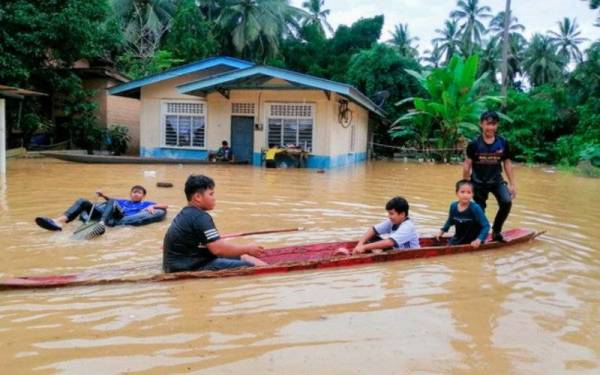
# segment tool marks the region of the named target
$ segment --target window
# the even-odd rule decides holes
[[[239,103],[235,102],[237,103],[232,103],[232,115],[254,115],[255,111],[255,103]]]
[[[268,131],[267,140],[268,144],[281,145],[293,144],[309,151],[312,151],[312,139],[314,119],[314,106],[311,104],[293,104],[269,104],[267,111],[267,121]]]
[[[163,138],[163,145],[170,147],[193,148],[201,148],[205,147],[205,127],[206,123],[205,104],[196,102],[169,102],[163,104],[164,127]]]

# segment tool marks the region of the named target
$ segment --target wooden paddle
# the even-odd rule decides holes
[[[272,229],[257,231],[244,232],[240,232],[225,234],[221,236],[221,239],[226,239],[247,236],[254,235],[267,234],[287,232],[302,231],[305,229],[302,227],[296,227],[294,228]]]

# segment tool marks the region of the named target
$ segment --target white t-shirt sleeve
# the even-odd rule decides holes
[[[377,235],[388,234],[392,232],[392,228],[393,226],[392,222],[388,219],[386,219],[378,224],[376,224],[373,228]]]
[[[407,248],[418,247],[418,238],[414,227],[412,223],[408,221],[401,224],[399,228],[390,235],[390,239],[392,239],[395,243],[394,248]]]

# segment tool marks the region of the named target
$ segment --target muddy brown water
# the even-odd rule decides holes
[[[536,241],[503,250],[338,269],[252,277],[186,281],[160,284],[118,285],[0,292],[0,365],[3,374],[98,373],[307,374],[439,374],[511,374],[600,373],[600,181],[549,170],[517,166],[518,194],[506,227],[525,227],[548,232]],[[120,270],[132,275],[149,275],[160,271],[162,238],[172,217],[186,204],[182,184],[189,173],[206,173],[216,180],[217,207],[212,214],[221,233],[283,227],[304,226],[306,231],[258,236],[250,239],[269,247],[354,238],[385,216],[384,203],[394,195],[404,195],[411,203],[411,214],[422,234],[434,234],[446,218],[449,202],[454,198],[453,183],[462,174],[459,166],[377,162],[320,174],[313,170],[267,170],[241,166],[87,165],[44,159],[10,161],[6,182],[0,185],[0,277]],[[98,187],[108,195],[126,196],[129,186],[140,183],[149,189],[148,199],[171,204],[167,221],[139,228],[113,228],[96,241],[82,242],[70,240],[69,231],[50,233],[36,227],[32,218],[41,214],[56,216],[77,197],[91,198]],[[156,188],[156,181],[172,181],[173,189]]]

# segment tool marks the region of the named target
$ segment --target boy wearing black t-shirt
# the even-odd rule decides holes
[[[235,245],[221,239],[218,231],[215,226],[211,216],[206,212],[211,210],[215,207],[214,182],[210,177],[200,175],[190,175],[185,184],[185,193],[188,200],[188,206],[184,207],[173,220],[164,238],[163,255],[163,270],[168,273],[173,272],[205,270],[216,270],[232,268],[257,266],[267,264],[256,258],[263,255],[263,248],[256,245]]]
[[[489,193],[493,194],[498,202],[499,208],[492,227],[492,240],[497,241],[505,241],[501,233],[503,225],[511,209],[512,201],[516,196],[516,184],[512,168],[510,148],[508,141],[504,138],[496,135],[499,117],[495,111],[487,111],[480,116],[481,135],[470,142],[467,148],[465,161],[463,167],[463,178],[472,182],[474,189],[474,200],[484,211]],[[508,179],[508,185],[502,176],[502,165]]]

